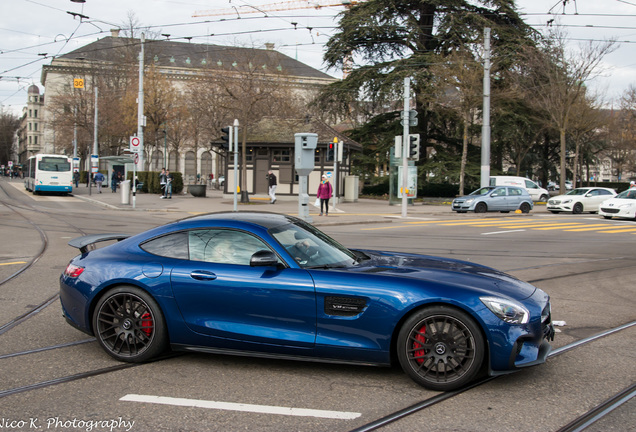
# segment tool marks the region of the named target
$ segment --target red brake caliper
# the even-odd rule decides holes
[[[415,360],[421,365],[424,361],[425,349],[417,349],[422,347],[422,345],[416,342],[413,343],[413,348],[417,350],[414,353]],[[422,326],[418,331],[417,336],[416,334],[415,339],[423,343],[427,342],[426,341],[425,337],[422,335],[426,330],[425,326]]]
[[[149,312],[147,312],[142,315],[141,320],[141,325],[142,329],[141,329],[148,337],[151,334],[153,325],[152,320],[152,318]]]

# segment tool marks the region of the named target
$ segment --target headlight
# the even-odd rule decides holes
[[[623,204],[619,205],[619,208],[623,209],[627,209],[633,206],[634,205],[630,203],[628,204]]]
[[[563,204],[567,204],[572,202],[572,199],[567,199],[562,202]]]
[[[529,319],[529,311],[524,306],[517,302],[512,300],[494,297],[480,297],[480,299],[485,306],[494,313],[497,317],[506,322],[512,324],[526,324]]]
[[[469,198],[471,199],[468,199],[464,202],[467,204],[471,203],[476,199],[472,198]]]

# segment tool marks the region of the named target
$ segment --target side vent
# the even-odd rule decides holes
[[[354,316],[363,312],[367,305],[366,300],[362,298],[328,296],[325,299],[325,303],[324,310],[327,315],[340,316]]]

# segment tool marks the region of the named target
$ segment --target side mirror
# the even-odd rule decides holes
[[[279,262],[278,258],[272,251],[266,250],[261,250],[256,252],[251,256],[250,261],[250,267],[258,267],[277,266]]]

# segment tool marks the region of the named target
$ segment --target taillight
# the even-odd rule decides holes
[[[84,267],[77,266],[71,263],[70,262],[64,272],[64,275],[68,277],[75,278],[79,277],[82,273],[84,271]]]

